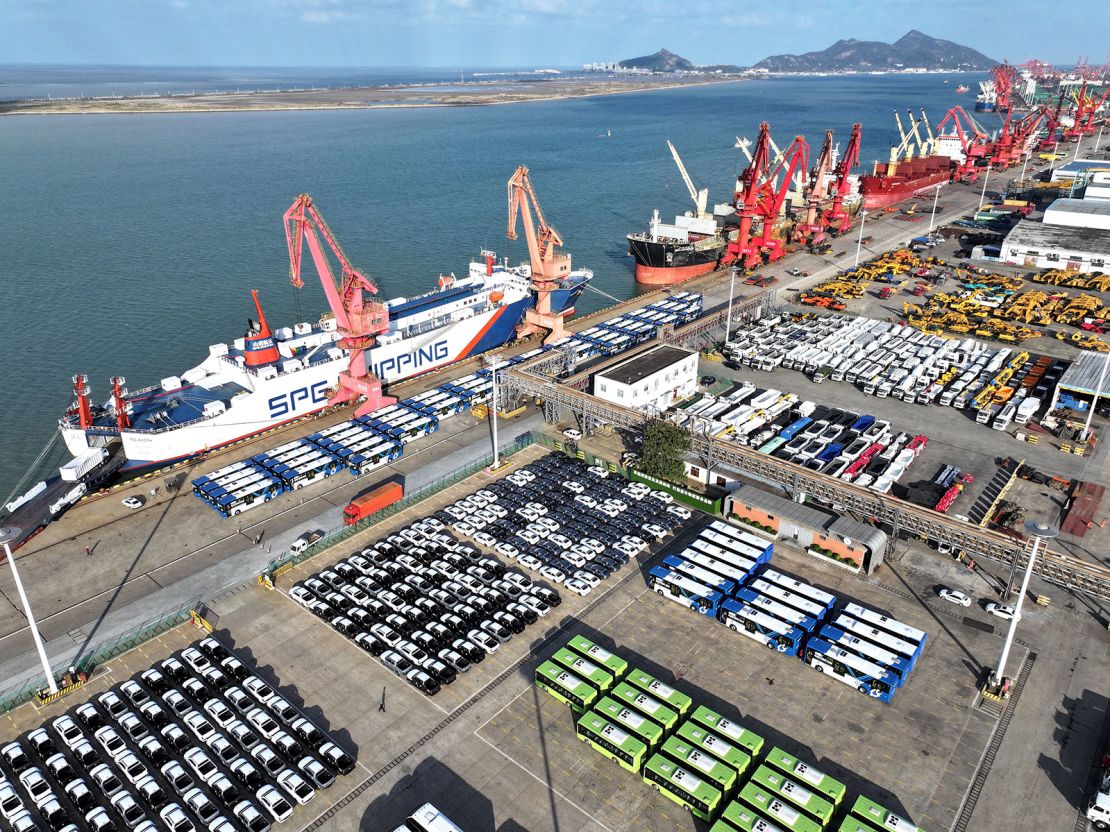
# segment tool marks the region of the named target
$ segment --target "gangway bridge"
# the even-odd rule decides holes
[[[1028,556],[1025,540],[964,522],[934,510],[801,467],[724,439],[693,433],[691,451],[702,458],[728,465],[752,477],[776,483],[797,499],[810,498],[892,530],[891,542],[902,532],[949,544],[976,558],[985,558],[1023,570]],[[626,430],[637,430],[654,415],[596,398],[586,390],[585,378],[597,370],[597,364],[588,370],[577,370],[566,352],[552,350],[523,363],[497,371],[498,399],[507,403],[527,396],[542,400],[545,420],[554,423],[563,409],[575,413],[586,433],[603,424]],[[1033,568],[1043,580],[1110,602],[1110,568],[1048,549]],[[687,325],[671,330],[664,329],[657,338],[644,346],[661,343],[687,346],[723,331],[729,311],[724,307],[713,310]],[[772,301],[763,295],[733,306],[732,319],[734,324],[758,318]]]

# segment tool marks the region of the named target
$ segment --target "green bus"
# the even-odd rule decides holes
[[[863,796],[858,796],[851,810],[851,815],[861,818],[882,829],[898,832],[925,832],[921,828],[883,807],[879,804]]]
[[[668,798],[682,806],[696,816],[707,821],[711,820],[723,799],[721,792],[692,773],[663,755],[656,752],[647,762],[643,771],[643,778],[645,782]]]
[[[744,775],[751,763],[751,757],[741,748],[732,744],[713,734],[697,723],[687,720],[679,726],[676,735],[716,757],[736,770],[739,775]]]
[[[569,670],[585,680],[602,692],[608,691],[615,682],[613,675],[607,670],[583,658],[567,648],[561,648],[553,654],[551,660]]]
[[[787,832],[822,832],[822,827],[816,822],[775,795],[758,786],[753,782],[749,782],[740,792],[739,799]]]
[[[839,806],[846,793],[846,785],[840,782],[777,747],[773,747],[765,759],[765,763],[819,793],[835,806]]]
[[[558,700],[563,702],[579,713],[583,713],[593,707],[599,696],[599,691],[583,680],[551,661],[546,661],[537,667],[535,674],[536,685]]]
[[[712,755],[676,736],[671,736],[665,742],[661,750],[681,765],[699,776],[704,776],[725,795],[731,794],[737,784],[738,774],[734,769]]]
[[[737,801],[732,801],[725,808],[719,822],[726,824],[720,832],[783,832],[780,828],[744,804]],[[715,832],[715,827],[709,832]]]
[[[660,725],[639,713],[608,697],[603,697],[594,709],[598,714],[612,722],[619,725],[646,745],[653,752],[664,739],[664,730]]]
[[[582,636],[578,635],[573,637],[566,646],[572,651],[589,660],[601,665],[617,679],[621,679],[627,671],[629,666],[628,662],[620,657]]]
[[[760,765],[753,774],[750,781],[799,809],[805,814],[818,822],[824,829],[831,821],[836,808],[832,803],[804,786],[765,765]]]
[[[673,731],[679,720],[679,715],[668,707],[634,687],[624,682],[620,682],[609,693],[613,698],[661,725],[668,732]]]
[[[632,669],[624,680],[657,698],[681,716],[685,716],[692,704],[692,699],[687,695],[664,683],[647,673],[638,669]]]
[[[633,772],[639,772],[643,765],[644,759],[648,752],[646,745],[593,711],[589,711],[576,722],[576,732],[581,741],[588,743],[604,756],[617,762],[620,766]]]
[[[848,814],[844,819],[836,832],[880,832],[875,827],[859,818]]]
[[[758,758],[764,744],[763,738],[751,731],[704,706],[699,706],[692,715],[692,719],[726,739],[736,743],[754,759]]]

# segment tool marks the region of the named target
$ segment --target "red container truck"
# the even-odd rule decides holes
[[[403,489],[400,483],[394,481],[382,484],[367,492],[354,498],[343,510],[344,524],[353,525],[368,516],[402,499],[403,495]]]

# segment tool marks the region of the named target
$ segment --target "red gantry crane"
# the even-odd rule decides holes
[[[963,160],[958,162],[953,172],[952,181],[974,182],[978,177],[980,169],[978,162],[989,157],[990,146],[987,135],[962,106],[955,106],[948,111],[935,130],[938,140],[955,136],[957,138],[964,156]],[[951,133],[943,134],[944,127],[951,122]]]
[[[825,206],[827,194],[827,177],[832,166],[833,144],[833,130],[827,130],[822,148],[815,164],[810,170],[806,191],[806,201],[805,214],[801,221],[796,224],[792,236],[794,241],[812,246],[818,245],[825,239],[826,231],[821,215]]]
[[[844,206],[845,199],[850,193],[850,182],[849,177],[852,169],[859,166],[861,143],[861,123],[854,123],[846,149],[840,157],[834,171],[834,182],[831,190],[832,200],[830,208],[822,217],[827,228],[836,236],[848,231],[852,226],[851,216]]]
[[[1017,69],[1006,61],[991,70],[991,76],[995,83],[997,111],[1001,113],[1008,112],[1011,108],[1011,97],[1013,93],[1013,86],[1017,76]]]
[[[1002,129],[997,139],[989,145],[990,149],[989,161],[991,165],[1005,169],[1020,162],[1023,155],[1029,150],[1028,146],[1036,130],[1044,116],[1043,108],[1037,108],[1018,120],[1012,120],[1009,110],[1006,114]]]
[[[753,268],[762,262],[778,260],[784,254],[785,248],[782,240],[775,236],[777,221],[795,173],[808,167],[808,148],[802,136],[797,136],[774,167],[769,122],[762,122],[748,168],[738,178],[734,202],[740,215],[738,234],[735,240],[730,241],[728,249],[730,255],[741,260],[743,268]],[[752,230],[757,217],[763,223],[758,237],[753,237]]]
[[[568,313],[552,312],[551,292],[559,289],[561,284],[571,274],[571,254],[557,251],[564,243],[556,229],[547,223],[528,175],[528,168],[521,164],[507,183],[508,205],[507,237],[511,240],[517,239],[516,225],[518,213],[522,214],[531,267],[532,290],[535,294],[535,306],[526,312],[525,321],[517,333],[519,337],[547,330],[546,342],[567,336],[564,320]],[[535,213],[535,226],[532,215],[533,209]]]
[[[366,351],[375,344],[375,336],[389,330],[388,311],[384,304],[365,296],[377,294],[377,287],[369,278],[351,264],[308,194],[298,196],[283,217],[289,253],[291,281],[294,287],[301,288],[304,284],[301,277],[303,242],[307,243],[328,303],[342,338],[337,344],[350,352],[347,370],[340,373],[338,385],[329,399],[329,404],[338,404],[364,398],[363,402],[356,411],[356,416],[364,415],[396,401],[382,393],[381,381],[367,365]],[[339,262],[340,271],[338,282],[321,243],[321,237]]]
[[[1080,90],[1075,97],[1074,123],[1064,133],[1064,138],[1068,141],[1079,141],[1082,136],[1091,135],[1094,131],[1094,118],[1096,114],[1104,104],[1110,91],[1109,85],[1099,98],[1087,93],[1088,81],[1084,80]]]

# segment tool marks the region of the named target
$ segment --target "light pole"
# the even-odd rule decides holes
[[[1029,159],[1032,154],[1028,152],[1025,157],[1021,174],[1019,181],[1024,183],[1025,179],[1025,176]]]
[[[980,200],[978,210],[982,210],[985,199],[986,190],[991,170],[991,164],[988,163],[984,177]]]
[[[0,540],[12,572],[13,578],[44,672],[49,690],[52,695],[58,693],[58,688],[52,671],[47,658],[44,646],[17,568],[15,559],[10,548],[10,542],[17,539],[21,535],[21,530],[15,527],[0,528]]]
[[[1098,135],[1096,139],[1095,147],[1094,149],[1096,153],[1099,151],[1103,134],[1104,124],[1100,125],[1100,126]]]
[[[866,218],[868,212],[865,210],[860,210],[860,219],[861,219],[853,268],[858,268],[861,251],[864,226]]]
[[[1110,367],[1110,351],[1108,351],[1102,367],[1085,423],[1083,431],[1079,441],[1086,442],[1090,431],[1090,427],[1103,386]]]
[[[938,202],[940,189],[942,188],[944,183],[939,183],[935,190],[934,199],[928,232],[931,234],[934,228],[935,218]]]
[[[1059,534],[1059,530],[1043,522],[1030,520],[1024,524],[1025,531],[1032,537],[1032,545],[1023,577],[1020,593],[1016,602],[996,671],[991,676],[990,683],[997,688],[1005,683],[1005,669],[1018,624],[1024,599],[1026,594],[1037,556],[1045,541],[1055,538]]]
[[[497,397],[498,385],[497,380],[498,368],[501,363],[500,355],[486,355],[486,364],[491,370],[492,390],[490,416],[492,443],[492,462],[489,470],[496,470],[500,465],[498,444],[497,425],[498,402]]]
[[[1076,147],[1073,156],[1073,161],[1077,160],[1082,141],[1082,134],[1079,134],[1077,137]]]
[[[734,296],[734,287],[736,275],[738,270],[736,266],[730,267],[730,285],[726,331],[724,346],[726,350],[729,344],[731,333],[732,315]]]

